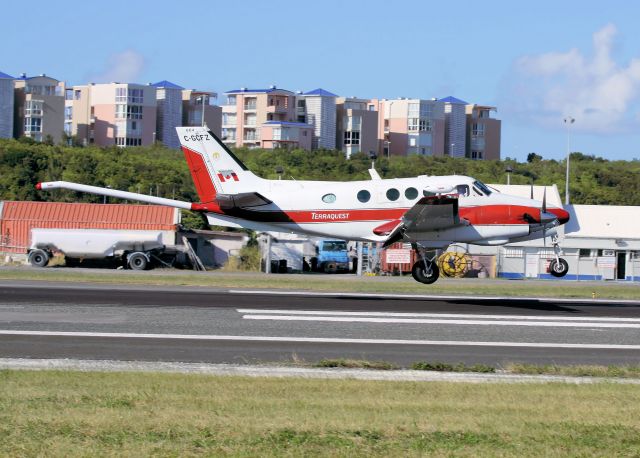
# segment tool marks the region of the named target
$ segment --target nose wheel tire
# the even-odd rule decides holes
[[[439,269],[436,262],[430,261],[426,261],[426,268],[425,266],[425,262],[420,260],[416,262],[413,266],[412,271],[412,275],[415,280],[422,283],[427,284],[432,284],[438,279],[439,275]]]
[[[554,259],[550,262],[549,271],[551,275],[558,278],[563,277],[567,274],[569,269],[568,262],[562,258],[557,259],[559,260]]]
[[[29,253],[28,260],[32,266],[37,267],[45,267],[49,262],[49,255],[43,250],[37,249],[39,250],[34,250]]]

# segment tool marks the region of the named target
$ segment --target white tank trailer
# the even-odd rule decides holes
[[[144,270],[151,266],[154,259],[160,260],[159,256],[163,254],[166,248],[162,241],[162,231],[154,231],[98,230],[93,229],[31,229],[32,242],[28,252],[28,260],[34,267],[45,267],[55,252],[62,253],[65,257],[67,265],[74,265],[84,260],[111,260],[134,270]]]

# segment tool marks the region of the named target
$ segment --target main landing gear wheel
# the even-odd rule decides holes
[[[128,260],[129,265],[132,270],[146,270],[148,263],[148,259],[144,254],[140,252],[135,253],[131,254]]]
[[[563,258],[558,258],[552,260],[549,267],[549,271],[551,275],[558,278],[563,277],[567,274],[569,269],[568,262]]]
[[[422,283],[427,284],[432,284],[438,279],[439,275],[439,269],[435,261],[425,261],[419,260],[413,265],[412,270],[412,275],[415,280]]]
[[[38,249],[30,252],[29,257],[28,255],[28,260],[32,266],[37,267],[44,267],[48,264],[49,260],[49,255],[43,250]]]

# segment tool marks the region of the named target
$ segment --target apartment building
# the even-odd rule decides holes
[[[7,74],[0,72],[0,138],[12,138],[14,134],[13,124],[14,120],[14,78]]]
[[[211,103],[217,99],[217,93],[206,91],[199,91],[192,89],[186,89],[182,91],[182,126],[201,126],[203,121],[203,112],[204,114],[204,124],[215,134],[219,137],[221,136],[222,112],[222,108]]]
[[[467,103],[454,97],[450,96],[439,100],[444,104],[445,120],[446,127],[445,134],[445,155],[456,158],[462,158],[466,157],[467,147],[467,128],[466,124],[467,120],[466,109]]]
[[[370,101],[378,115],[378,138],[380,146],[380,153],[386,156],[395,155],[404,155],[413,154],[442,156],[445,152],[445,104],[435,99],[428,100],[400,98],[392,100],[380,99]],[[463,139],[466,132],[462,131]]]
[[[335,140],[337,149],[341,150],[348,159],[353,154],[361,152],[368,154],[372,151],[376,153],[380,151],[378,136],[378,114],[375,110],[376,106],[367,99],[360,99],[353,97],[341,97],[336,99],[337,128]]]
[[[260,147],[268,149],[283,148],[294,149],[298,148],[306,150],[312,150],[312,141],[314,134],[314,127],[306,123],[279,121],[267,121],[261,125],[260,132],[260,136],[261,140]]]
[[[177,135],[175,127],[183,125],[183,97],[182,93],[185,88],[166,80],[158,82],[151,85],[156,88],[157,117],[156,118],[156,141],[162,142],[166,146],[170,148],[180,148],[180,142]]]
[[[24,136],[38,141],[50,140],[58,144],[62,139],[64,127],[64,109],[65,103],[64,99],[65,83],[42,74],[34,77],[28,77],[23,73],[19,78],[14,81],[14,136],[18,138]]]
[[[323,89],[319,88],[305,93],[301,93],[296,96],[296,115],[298,122],[306,123],[312,126],[314,130],[312,140],[311,149],[317,149],[321,148],[334,150],[336,147],[336,101],[337,95]]]
[[[120,147],[150,145],[155,142],[157,113],[156,100],[156,88],[150,85],[115,83],[91,84],[83,86],[75,86],[66,91],[65,110],[65,117],[68,121],[65,131],[76,138],[77,142],[83,144],[94,144],[102,146],[116,145]]]
[[[260,134],[262,125],[268,121],[296,122],[295,96],[293,92],[277,88],[273,86],[267,89],[251,89],[243,88],[226,92],[226,98],[225,103],[222,107],[222,139],[228,144],[240,147],[244,146],[250,148],[259,147],[261,143]]]
[[[491,112],[497,112],[497,107],[469,104],[466,107],[467,127],[466,131],[467,141],[466,157],[471,159],[500,160],[501,154],[500,146],[501,142],[501,121],[497,119],[491,118]]]

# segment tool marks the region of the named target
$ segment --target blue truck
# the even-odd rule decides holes
[[[314,242],[315,250],[315,256],[311,257],[310,263],[311,270],[314,271],[329,273],[348,272],[350,268],[350,260],[346,241],[342,240],[330,240],[320,239]]]

